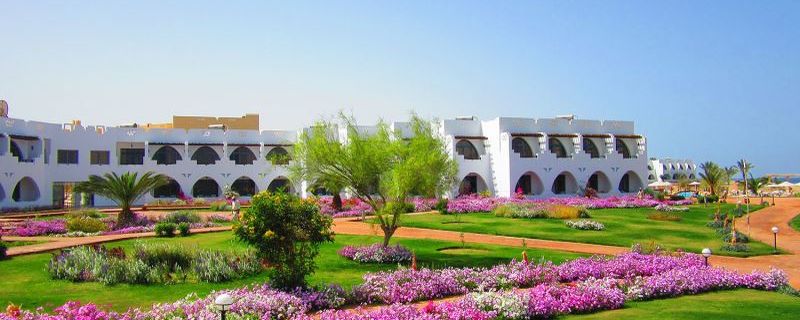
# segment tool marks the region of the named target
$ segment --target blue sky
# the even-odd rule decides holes
[[[637,131],[648,136],[649,156],[711,160],[730,165],[743,156],[756,163],[757,172],[799,172],[800,70],[800,1],[670,1],[662,3],[639,1],[417,1],[214,2],[192,1],[0,1],[0,98],[10,102],[12,117],[60,123],[79,118],[90,125],[169,121],[172,114],[233,115],[256,112],[262,115],[262,128],[296,128],[342,109],[352,112],[361,122],[404,119],[412,109],[425,116],[475,115],[482,119],[504,116],[548,117],[571,113],[585,119],[635,120]]]

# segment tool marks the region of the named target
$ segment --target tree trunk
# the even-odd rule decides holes
[[[121,211],[118,215],[116,229],[124,228],[133,222],[134,218],[135,217],[133,211],[129,208],[131,207],[123,207],[122,206]]]
[[[342,200],[341,196],[339,192],[335,192],[333,196],[332,203],[334,208],[337,212],[342,210]]]
[[[391,238],[397,229],[399,227],[395,226],[381,226],[382,230],[383,230],[384,234],[383,246],[385,247],[389,245],[389,242]]]

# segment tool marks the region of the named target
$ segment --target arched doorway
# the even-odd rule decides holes
[[[515,194],[521,192],[525,195],[539,195],[543,193],[544,189],[543,184],[541,180],[538,175],[533,172],[525,172],[518,180],[515,186],[514,190],[512,190]]]
[[[158,165],[173,165],[182,160],[182,157],[178,151],[174,147],[170,146],[163,146],[157,150],[153,155],[152,160],[155,160]]]
[[[17,183],[12,193],[12,197],[13,201],[18,202],[30,202],[38,200],[40,196],[40,192],[38,186],[32,178],[28,177],[24,177]]]
[[[293,191],[291,183],[289,179],[284,177],[279,177],[274,179],[273,179],[270,183],[267,188],[267,190],[271,192],[275,192],[281,190],[282,190],[287,193],[292,193]]]
[[[516,153],[522,158],[533,158],[533,153],[532,149],[528,143],[523,138],[517,137],[512,140],[512,150]]]
[[[590,154],[591,159],[592,158],[600,158],[600,154],[599,150],[593,140],[589,138],[583,138],[583,149],[585,153]]]
[[[257,189],[256,184],[253,180],[247,177],[241,177],[235,180],[231,186],[231,190],[236,192],[241,196],[248,197],[252,196],[257,193]]]
[[[631,158],[631,154],[629,149],[627,145],[624,141],[620,139],[616,139],[616,151],[621,154],[622,154],[625,159]]]
[[[158,187],[153,190],[153,198],[178,198],[181,192],[181,187],[179,183],[175,180],[169,177],[167,184]]]
[[[235,149],[231,153],[229,157],[230,160],[235,162],[236,165],[252,165],[256,159],[256,156],[250,148],[244,146],[240,146]]]
[[[551,153],[555,154],[557,158],[567,158],[567,150],[559,139],[554,137],[552,137],[548,139],[548,147]]]
[[[607,175],[600,171],[597,171],[590,176],[586,186],[595,190],[599,193],[607,193],[611,191],[612,186],[611,182],[607,176]]]
[[[628,171],[628,172],[624,174],[620,181],[619,186],[619,191],[625,193],[637,192],[643,188],[643,184],[640,178],[636,173],[632,171]]]
[[[456,146],[456,150],[457,154],[462,155],[465,159],[472,160],[476,160],[481,158],[475,146],[470,141],[461,139],[457,142]]]
[[[289,155],[287,150],[281,147],[275,147],[268,152],[266,158],[269,161],[274,165],[288,165],[291,159]]]
[[[553,182],[551,190],[554,194],[560,195],[567,194],[576,194],[578,190],[577,182],[574,176],[569,172],[564,171],[557,176]]]
[[[210,198],[214,198],[219,197],[220,189],[218,183],[213,179],[209,177],[203,177],[197,181],[194,185],[192,189],[192,196],[195,197]]]
[[[210,147],[206,146],[202,146],[195,151],[192,156],[190,160],[196,161],[198,165],[213,165],[216,161],[220,160],[220,158],[216,151]]]
[[[0,201],[6,200],[5,199],[5,192],[1,184],[0,187]]]
[[[483,178],[479,175],[475,173],[471,173],[463,178],[459,186],[459,195],[468,195],[483,192],[488,190],[487,186]]]

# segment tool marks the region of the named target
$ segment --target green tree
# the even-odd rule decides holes
[[[309,181],[335,181],[356,197],[368,204],[373,210],[384,235],[383,245],[387,245],[400,224],[399,219],[407,199],[413,195],[432,197],[438,196],[450,190],[456,183],[457,164],[449,155],[434,123],[412,115],[409,124],[410,133],[407,137],[399,131],[394,131],[382,120],[373,131],[367,132],[356,124],[355,119],[339,113],[339,125],[331,121],[320,121],[299,137],[294,149],[294,161],[290,168],[294,178]],[[338,136],[340,132],[346,134],[341,140]]]
[[[748,179],[747,180],[747,188],[752,192],[757,195],[759,194],[761,189],[769,183],[769,179],[766,177],[760,177],[756,178],[751,174],[750,174]],[[739,184],[743,188],[744,188],[744,184],[743,182]]]
[[[75,191],[81,193],[93,193],[107,198],[113,201],[120,207],[121,211],[118,216],[117,229],[129,225],[135,216],[131,209],[132,204],[146,194],[158,187],[168,183],[168,179],[166,176],[152,172],[146,172],[139,177],[138,173],[127,172],[120,175],[112,172],[107,173],[102,176],[95,175],[91,175],[88,180],[80,183],[75,187]]]
[[[319,209],[313,201],[301,199],[295,196],[282,192],[275,193],[264,191],[253,196],[250,207],[242,215],[235,225],[233,229],[237,238],[256,248],[260,258],[273,267],[273,272],[270,278],[271,285],[278,288],[289,289],[306,286],[305,277],[314,272],[316,266],[314,260],[319,251],[319,246],[323,243],[333,241],[332,220],[329,216],[320,213]]]
[[[709,161],[701,164],[699,168],[703,171],[699,173],[699,175],[703,184],[709,191],[713,195],[719,195],[718,191],[721,192],[722,188],[725,178],[725,170],[717,164]]]
[[[723,183],[724,191],[723,198],[726,199],[729,194],[730,188],[731,183],[733,182],[733,178],[739,171],[737,167],[735,166],[729,166],[731,167],[727,167],[723,168]]]

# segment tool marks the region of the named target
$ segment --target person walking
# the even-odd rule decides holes
[[[233,196],[231,200],[232,219],[234,220],[238,220],[240,211],[240,204],[237,197]]]

